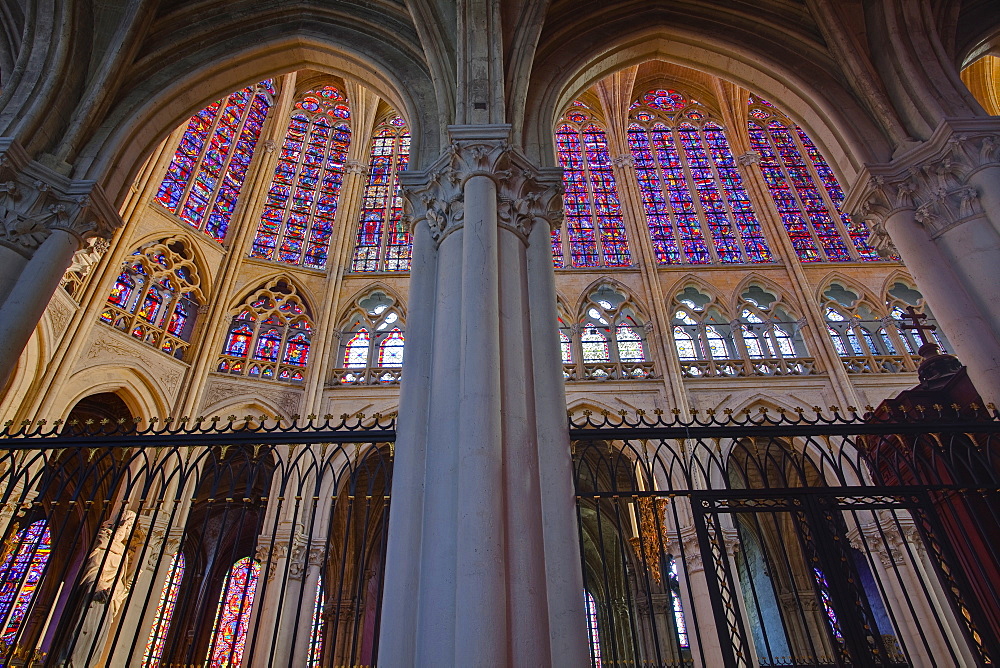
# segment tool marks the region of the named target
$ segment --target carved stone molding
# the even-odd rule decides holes
[[[464,226],[465,210],[464,185],[473,176],[486,176],[496,183],[499,225],[516,233],[526,241],[534,222],[543,221],[555,229],[562,223],[562,202],[561,169],[539,169],[507,143],[505,126],[461,126],[452,128],[452,142],[437,161],[423,172],[405,172],[400,175],[404,199],[404,223],[412,229],[422,223],[426,224],[433,240],[438,244],[448,235]]]
[[[932,138],[889,163],[867,165],[845,203],[845,209],[865,223],[869,231],[869,244],[882,256],[894,255],[895,249],[885,227],[885,220],[902,210],[912,210],[917,221],[927,229],[932,238],[968,221],[987,215],[980,202],[980,192],[970,179],[981,170],[1000,168],[1000,143],[996,138],[996,121],[965,120],[942,123]]]
[[[96,182],[71,180],[28,158],[20,146],[8,139],[0,139],[0,244],[29,258],[54,230],[63,230],[75,236],[81,248],[92,238],[110,239],[116,229],[124,223]]]
[[[760,163],[760,155],[754,151],[750,151],[737,156],[737,160],[738,164],[745,167],[751,165]]]
[[[242,379],[230,381],[219,378],[214,378],[207,384],[202,405],[202,409],[207,412],[216,410],[216,406],[230,400],[251,402],[262,397],[267,399],[280,410],[283,418],[299,413],[302,391],[297,389],[290,389],[286,390],[274,387],[265,382]]]
[[[344,172],[348,174],[366,174],[370,166],[363,162],[355,160],[347,160],[344,164]]]
[[[611,163],[617,167],[622,168],[628,166],[634,166],[635,162],[635,158],[630,154],[622,154],[611,158]]]

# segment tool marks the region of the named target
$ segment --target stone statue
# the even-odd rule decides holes
[[[66,639],[57,665],[73,668],[81,668],[98,664],[104,642],[117,614],[128,594],[128,543],[131,536],[136,517],[134,512],[126,510],[121,515],[117,523],[113,520],[106,521],[98,532],[95,544],[82,569],[77,590],[82,598],[68,628],[70,636]]]

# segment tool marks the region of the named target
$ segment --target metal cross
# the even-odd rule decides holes
[[[914,330],[922,345],[931,344],[936,344],[936,341],[929,340],[925,333],[925,330],[934,332],[937,326],[921,324],[921,321],[927,319],[928,315],[917,312],[912,305],[905,308],[907,315],[900,319],[901,323],[900,328],[908,330]]]

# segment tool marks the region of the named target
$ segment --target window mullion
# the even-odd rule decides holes
[[[295,199],[295,192],[301,177],[304,167],[306,148],[314,126],[314,119],[310,114],[307,124],[299,154],[295,164],[295,170],[291,179],[289,189],[289,196],[285,204],[282,226],[276,244],[274,261],[280,261],[281,248],[284,243],[288,229],[288,224]]]
[[[699,131],[698,137],[707,160],[718,192],[724,208],[727,213],[727,218],[737,243],[740,257],[745,264],[751,262],[747,255],[746,248],[738,223],[736,215],[731,206],[729,199],[730,192],[725,188],[718,171],[716,161],[705,139],[703,126]],[[725,133],[724,127],[721,132]]]
[[[223,185],[232,160],[236,153],[237,144],[242,136],[247,121],[257,97],[257,91],[254,87],[249,100],[243,110],[232,140],[228,153],[224,158],[220,167],[219,177],[213,189],[209,200],[206,205],[206,214],[200,229],[207,228],[208,219],[213,209]]]
[[[715,240],[711,232],[701,201],[701,193],[696,187],[692,172],[688,161],[687,150],[683,145],[678,130],[674,127],[672,133],[677,154],[681,162],[684,173],[688,191],[698,219],[702,237],[711,258],[711,264],[721,264],[715,248]]]
[[[836,228],[844,240],[852,261],[860,261],[860,255],[854,245],[853,239],[844,225],[837,207],[832,200],[824,182],[819,176],[812,159],[802,142],[797,132],[788,131],[795,146],[803,160],[803,163],[814,182]]]
[[[187,203],[188,198],[199,173],[201,171],[204,159],[211,145],[212,139],[217,129],[222,117],[224,111],[228,104],[229,95],[219,101],[219,106],[211,124],[205,136],[205,141],[192,167],[191,172],[181,196],[178,201],[177,212],[178,216],[182,213]],[[206,203],[206,213],[204,218],[200,221],[197,229],[203,230],[209,211]]]
[[[653,136],[651,128],[647,127],[644,130],[646,134],[654,167],[658,175],[660,186],[660,190],[666,204],[668,216],[671,222],[671,234],[674,239],[678,249],[678,254],[682,264],[690,264],[687,252],[680,236],[679,227],[676,214],[669,191],[667,180],[665,177],[664,169],[660,161],[659,154],[653,141]]]
[[[777,164],[780,168],[782,175],[789,187],[789,191],[795,199],[802,221],[809,233],[819,254],[823,261],[830,261],[824,245],[816,233],[815,228],[796,185],[788,171],[786,163],[774,138],[770,126],[766,126],[766,130],[768,139]]]
[[[602,239],[602,229],[600,225],[595,193],[591,173],[589,160],[583,128],[581,127],[576,130],[579,140],[583,179],[587,193],[588,206],[594,237],[597,264],[595,266],[605,266],[605,261]]]

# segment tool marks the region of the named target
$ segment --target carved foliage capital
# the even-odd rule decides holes
[[[116,229],[124,223],[106,198],[98,185],[92,182],[71,181],[36,163],[29,163],[19,170],[8,164],[3,169],[6,180],[0,183],[0,245],[8,247],[29,258],[54,230],[60,230],[73,234],[82,249],[90,239],[110,239]]]

